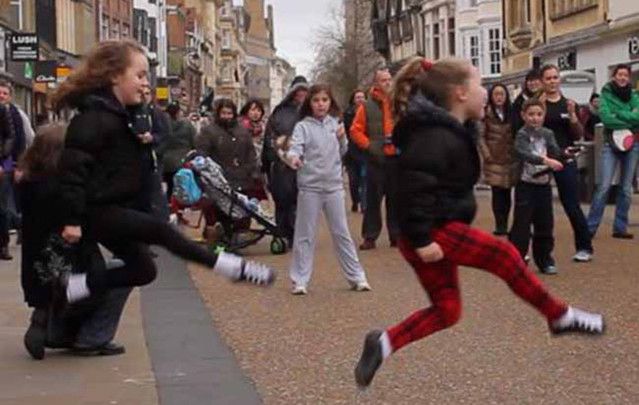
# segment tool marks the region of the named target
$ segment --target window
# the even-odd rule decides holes
[[[156,19],[154,18],[149,18],[148,20],[149,44],[149,48],[151,52],[157,52],[158,50],[157,31],[157,26]]]
[[[128,38],[130,35],[130,29],[128,24],[122,24],[121,37],[124,38]]]
[[[18,29],[23,29],[23,17],[22,0],[10,0],[10,8],[9,21],[12,26]]]
[[[110,36],[109,22],[109,18],[104,14],[102,16],[101,36],[101,40],[108,40]]]
[[[441,44],[440,39],[440,23],[434,23],[433,26],[433,59],[437,61],[440,57],[440,48]]]
[[[456,49],[455,48],[455,18],[451,16],[448,20],[448,33],[449,55],[451,56],[455,56]]]
[[[477,7],[478,3],[478,0],[469,0],[469,6],[472,7]]]
[[[111,28],[112,29],[111,33],[112,35],[112,39],[116,39],[116,40],[120,39],[119,23],[120,22],[114,21]]]
[[[598,6],[598,0],[551,0],[550,9],[550,19],[560,19]]]
[[[501,73],[501,47],[500,28],[489,29],[489,50],[490,66],[489,71],[491,75]]]
[[[426,57],[430,57],[430,40],[431,36],[430,34],[431,26],[428,24],[426,24],[426,19],[425,15],[422,15],[423,37],[423,42],[422,46],[423,46],[422,52],[425,58]]]
[[[478,67],[479,65],[479,38],[477,35],[473,35],[469,37],[469,42],[470,58],[472,65]]]
[[[231,32],[228,30],[223,30],[222,43],[222,48],[225,49],[231,49]]]

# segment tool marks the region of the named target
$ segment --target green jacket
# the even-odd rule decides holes
[[[632,93],[631,100],[626,103],[619,99],[613,92],[611,84],[609,83],[603,87],[601,94],[599,111],[601,120],[606,130],[606,134],[610,134],[613,130],[624,129],[634,130],[639,129],[639,93],[633,89]]]

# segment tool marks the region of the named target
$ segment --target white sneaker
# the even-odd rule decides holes
[[[560,334],[568,332],[573,332],[591,334],[603,334],[605,329],[603,317],[601,314],[593,313],[581,310],[573,307],[569,307],[565,314],[550,324],[550,329],[553,334]]]
[[[371,291],[372,289],[368,283],[367,281],[361,281],[351,285],[351,289],[354,291],[361,292]]]
[[[276,277],[275,272],[272,268],[264,264],[253,261],[243,261],[242,266],[242,271],[240,277],[238,281],[246,281],[258,285],[263,285],[267,286],[272,284],[275,280]]]
[[[291,292],[293,296],[294,295],[307,295],[307,289],[305,286],[301,286],[301,285],[299,286],[294,286]]]
[[[584,250],[580,250],[573,256],[572,260],[576,262],[588,262],[592,261],[592,253],[589,252]]]

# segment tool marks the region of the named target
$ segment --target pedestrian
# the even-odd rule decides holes
[[[209,157],[221,167],[226,179],[235,191],[247,195],[254,191],[255,182],[259,175],[257,168],[257,158],[251,136],[248,130],[238,122],[236,105],[232,100],[224,98],[216,101],[213,122],[207,126],[202,128],[201,132],[195,139],[196,149],[204,155]],[[250,227],[250,218],[237,222],[232,220],[229,214],[218,209],[214,205],[205,209],[206,226],[213,226],[219,221],[229,236],[233,233],[233,229],[246,230]]]
[[[293,259],[290,269],[290,276],[293,283],[292,294],[297,295],[306,295],[313,268],[313,261],[319,216],[322,211],[327,220],[341,268],[351,288],[357,291],[367,291],[371,289],[366,279],[365,273],[360,263],[349,231],[344,202],[345,197],[342,173],[342,156],[346,153],[348,142],[344,126],[337,120],[340,112],[329,85],[313,85],[300,111],[301,121],[297,123],[293,132],[291,146],[285,156],[297,173],[298,196],[293,251]]]
[[[627,231],[632,195],[632,185],[639,158],[639,143],[631,136],[632,144],[627,146],[626,150],[619,149],[612,140],[613,131],[625,130],[635,134],[639,131],[639,94],[632,87],[630,82],[631,70],[630,66],[622,64],[615,67],[611,81],[604,86],[601,92],[600,118],[604,126],[604,141],[601,152],[600,165],[601,170],[599,183],[593,199],[588,218],[588,230],[594,237],[601,222],[612,182],[615,176],[616,168],[620,166],[620,190],[617,194],[615,215],[612,237],[622,239],[631,239],[635,236]]]
[[[261,173],[262,169],[261,167],[262,163],[261,158],[264,145],[264,134],[266,126],[265,115],[265,109],[263,103],[257,99],[251,99],[240,109],[240,123],[248,130],[251,135],[256,155],[256,167]],[[263,201],[268,200],[263,179],[261,176],[255,179],[255,183],[251,190],[247,192],[247,196]]]
[[[397,325],[382,331],[372,331],[367,334],[361,356],[355,370],[356,383],[361,387],[368,386],[384,359],[404,346],[457,323],[461,315],[461,301],[458,276],[458,266],[474,267],[488,271],[505,281],[514,293],[537,309],[547,320],[552,334],[570,331],[597,334],[604,333],[603,317],[570,307],[546,291],[539,279],[529,271],[516,248],[509,242],[470,226],[477,209],[473,189],[480,172],[479,158],[476,145],[476,121],[482,118],[486,96],[478,70],[465,60],[445,59],[433,62],[416,57],[405,65],[395,79],[393,104],[398,121],[394,131],[394,141],[401,149],[398,182],[401,231],[400,251],[416,272],[421,284],[429,296],[432,306],[418,311]]]
[[[491,186],[492,196],[492,208],[495,221],[494,235],[503,236],[508,234],[508,222],[511,208],[512,188],[517,181],[518,171],[518,163],[514,156],[514,142],[511,132],[511,104],[507,89],[503,84],[495,84],[489,92],[485,116],[482,122],[479,141],[479,150],[481,155],[484,181]]]
[[[352,140],[366,153],[366,210],[364,214],[362,229],[363,242],[360,246],[360,250],[370,250],[376,248],[376,242],[382,230],[381,204],[385,197],[386,217],[386,223],[391,247],[396,247],[399,233],[396,210],[397,178],[398,165],[397,160],[398,151],[392,143],[393,119],[391,110],[390,93],[392,77],[388,70],[378,70],[375,75],[374,84],[370,91],[368,101],[359,107],[350,130]]]
[[[304,76],[297,76],[293,80],[288,93],[284,99],[273,111],[268,121],[265,132],[264,147],[262,153],[262,170],[267,175],[268,187],[272,195],[275,205],[275,217],[280,233],[286,239],[289,248],[293,247],[296,205],[298,191],[296,181],[296,172],[285,163],[284,156],[289,147],[294,127],[300,119],[299,111],[308,94],[309,83]]]
[[[142,162],[145,151],[142,141],[132,130],[131,116],[127,108],[141,104],[143,91],[148,85],[148,64],[144,49],[133,40],[104,41],[94,46],[82,63],[57,89],[52,98],[53,108],[73,107],[79,110],[68,126],[60,169],[61,197],[64,204],[62,236],[68,243],[77,243],[81,240],[99,242],[125,263],[124,267],[104,272],[90,272],[86,274],[75,274],[60,280],[58,291],[62,300],[74,302],[113,288],[148,285],[156,276],[156,268],[147,245],[158,244],[182,258],[202,264],[218,273],[234,280],[244,279],[256,283],[270,284],[274,276],[272,269],[227,253],[216,255],[186,238],[171,225],[141,210],[138,204],[138,195],[142,190],[144,172]]]
[[[511,112],[511,127],[513,138],[516,137],[517,132],[524,126],[524,121],[521,114],[522,107],[524,102],[529,99],[539,97],[543,91],[543,86],[541,72],[537,69],[532,69],[526,74],[522,91],[516,98],[513,104]]]
[[[4,106],[0,106],[0,203],[0,260],[12,260],[13,258],[9,251],[10,233],[9,235],[10,223],[10,218],[9,207],[11,195],[11,189],[13,166],[13,152],[16,139],[16,135],[10,126],[10,109]]]
[[[358,212],[361,208],[361,212],[365,212],[366,208],[366,169],[364,152],[350,138],[350,131],[357,109],[367,101],[366,92],[360,89],[356,89],[351,95],[348,106],[344,113],[344,124],[349,138],[348,149],[344,159],[344,164],[348,173],[350,195],[352,204],[351,209],[352,212]]]
[[[182,166],[183,160],[190,151],[195,149],[195,142],[196,132],[195,128],[188,120],[183,118],[183,114],[179,103],[173,102],[167,106],[167,113],[170,119],[171,130],[169,136],[162,141],[158,148],[158,153],[161,158],[162,177],[167,186],[166,196],[169,202],[173,193],[173,178],[175,174]]]
[[[124,347],[112,341],[115,335],[121,314],[131,289],[125,288],[112,290],[90,303],[84,303],[73,308],[73,316],[56,312],[52,307],[51,286],[46,283],[47,272],[55,269],[43,269],[42,254],[47,249],[51,235],[59,232],[63,224],[61,216],[63,209],[60,197],[61,190],[57,175],[60,157],[64,146],[65,124],[55,123],[50,125],[40,126],[32,146],[28,148],[18,165],[20,175],[17,184],[17,190],[23,198],[23,236],[21,270],[21,283],[26,304],[33,309],[30,324],[24,337],[25,348],[34,359],[44,359],[45,348],[66,348],[85,355],[92,354],[111,355],[124,353]],[[95,254],[94,261],[103,261],[95,243],[91,248]]]
[[[601,120],[599,111],[600,101],[600,95],[597,93],[593,93],[590,98],[587,108],[581,108],[579,111],[579,119],[582,124],[584,128],[584,140],[589,141],[594,141],[595,131],[595,126],[602,121]]]
[[[548,167],[555,171],[563,170],[563,165],[560,161],[563,154],[556,141],[553,132],[543,126],[545,115],[545,105],[537,99],[532,98],[525,101],[522,107],[522,114],[526,125],[519,130],[515,143],[515,152],[522,165],[520,180],[515,189],[515,201],[514,220],[509,239],[518,249],[522,258],[527,256],[529,248],[530,235],[533,234],[532,252],[534,261],[543,274],[558,274],[552,252],[554,247],[553,226],[553,201],[550,172],[545,172]]]
[[[556,140],[560,148],[565,151],[569,147],[574,146],[574,141],[583,138],[583,128],[579,120],[577,102],[568,99],[562,94],[560,86],[560,73],[559,68],[553,65],[546,65],[541,70],[543,86],[543,92],[539,97],[545,104],[546,112],[544,127],[553,131]],[[572,257],[574,262],[588,262],[592,260],[594,250],[592,244],[592,237],[579,201],[579,183],[577,163],[573,161],[566,164],[563,170],[554,172],[554,176],[560,200],[564,210],[570,221],[573,231],[576,254]]]

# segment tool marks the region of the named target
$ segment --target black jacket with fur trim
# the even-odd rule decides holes
[[[398,213],[402,234],[416,249],[431,244],[431,231],[447,222],[456,221],[471,223],[476,213],[476,202],[473,191],[480,174],[480,162],[476,146],[477,130],[475,122],[463,125],[445,110],[435,105],[422,94],[418,93],[411,97],[405,116],[396,124],[393,137],[395,145],[400,149],[398,183]]]

